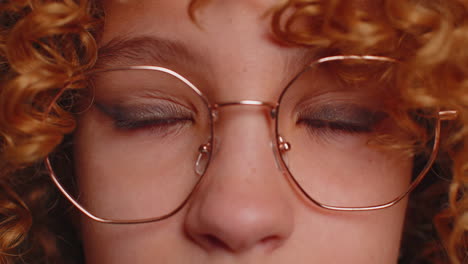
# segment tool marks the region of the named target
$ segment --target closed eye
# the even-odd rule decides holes
[[[172,103],[165,102],[157,104],[132,106],[127,106],[117,105],[109,106],[101,104],[96,104],[97,108],[107,115],[112,120],[114,129],[123,132],[127,132],[147,130],[153,133],[168,134],[183,127],[183,126],[193,124],[195,121],[194,114],[188,109],[182,106]]]
[[[360,124],[348,122],[339,121],[332,121],[316,119],[302,119],[298,120],[297,124],[304,125],[308,127],[308,129],[325,129],[331,131],[337,132],[352,133],[369,133],[373,131],[373,126],[369,126],[368,124]]]
[[[318,132],[318,131],[327,132],[353,134],[361,134],[373,132],[375,129],[387,115],[383,112],[375,111],[355,105],[349,104],[334,105],[330,104],[331,105],[315,106],[299,113],[296,124],[306,126],[309,131]]]

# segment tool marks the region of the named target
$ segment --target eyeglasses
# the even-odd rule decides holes
[[[75,177],[54,172],[52,161],[47,157],[46,164],[53,181],[69,201],[91,219],[103,223],[126,224],[152,222],[171,217],[186,204],[207,171],[216,145],[215,136],[219,113],[225,107],[263,107],[274,121],[273,153],[280,169],[310,201],[321,208],[338,211],[364,211],[388,208],[399,202],[420,183],[436,159],[439,146],[441,120],[454,120],[458,112],[423,109],[401,109],[398,105],[398,94],[403,83],[398,80],[399,62],[387,57],[347,55],[327,57],[314,61],[292,79],[282,92],[276,103],[253,100],[213,103],[190,81],[176,72],[167,68],[154,66],[131,66],[94,70],[89,75],[92,102],[78,115],[79,129],[75,136],[80,142],[75,148]]]

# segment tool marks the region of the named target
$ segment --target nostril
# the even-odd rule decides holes
[[[264,238],[259,241],[263,244],[265,244],[270,243],[278,240],[279,238],[276,236],[270,236],[265,238]]]
[[[249,245],[245,244],[247,245],[230,245],[224,242],[224,241],[213,235],[203,235],[202,238],[204,243],[207,248],[215,249],[215,248],[227,250],[232,252],[237,251],[242,251],[244,247]],[[281,242],[281,240],[279,236],[269,236],[259,240],[257,244],[262,246],[265,250],[270,251],[271,251],[280,246]]]
[[[266,250],[271,251],[272,251],[280,246],[283,240],[282,240],[280,236],[276,236],[272,235],[264,238],[259,242],[265,247]]]
[[[231,250],[229,246],[221,240],[215,236],[213,235],[204,235],[204,237],[203,237],[207,245],[211,248],[221,248],[229,250]]]

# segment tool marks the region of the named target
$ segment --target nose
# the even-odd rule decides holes
[[[261,107],[245,106],[247,107],[229,107],[222,110],[215,126],[217,147],[215,148],[212,160],[205,173],[203,181],[190,201],[185,219],[185,231],[192,240],[206,250],[226,250],[232,252],[243,252],[257,248],[265,250],[272,250],[281,246],[288,238],[292,232],[294,216],[291,204],[293,195],[281,172],[277,169],[271,147],[272,129],[271,119]]]

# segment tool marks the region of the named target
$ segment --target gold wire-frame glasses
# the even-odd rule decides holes
[[[285,175],[289,178],[305,197],[318,207],[329,210],[338,211],[366,211],[383,209],[395,205],[410,193],[423,179],[430,169],[436,159],[440,143],[441,120],[453,120],[457,118],[457,111],[453,110],[438,111],[434,125],[434,135],[431,153],[428,157],[425,165],[415,177],[407,189],[396,197],[384,203],[367,206],[334,206],[324,203],[318,201],[307,191],[293,174],[284,157],[285,153],[287,153],[293,148],[287,138],[280,135],[278,117],[279,110],[282,99],[290,86],[306,71],[318,65],[330,62],[340,62],[345,61],[350,62],[357,61],[393,63],[398,63],[396,60],[386,57],[366,55],[362,56],[358,55],[344,55],[342,56],[331,56],[318,59],[307,65],[307,67],[293,78],[283,91],[276,102],[270,102],[255,100],[249,100],[231,101],[211,104],[208,99],[194,84],[184,77],[176,72],[167,68],[163,67],[143,65],[144,66],[130,66],[107,69],[95,70],[90,74],[120,70],[140,70],[160,72],[171,76],[180,81],[193,91],[205,104],[210,114],[210,134],[209,141],[199,146],[195,167],[196,174],[200,176],[193,187],[180,204],[167,213],[152,217],[147,217],[143,219],[114,219],[98,216],[93,213],[80,203],[78,198],[70,193],[55,173],[49,157],[46,158],[45,163],[52,180],[62,194],[82,213],[93,220],[101,223],[118,224],[133,224],[153,222],[165,219],[170,217],[177,213],[188,201],[199,185],[203,177],[211,159],[211,153],[214,146],[213,137],[214,133],[213,128],[213,123],[219,109],[224,107],[239,106],[257,106],[267,108],[272,119],[275,119],[275,158],[279,167]]]

